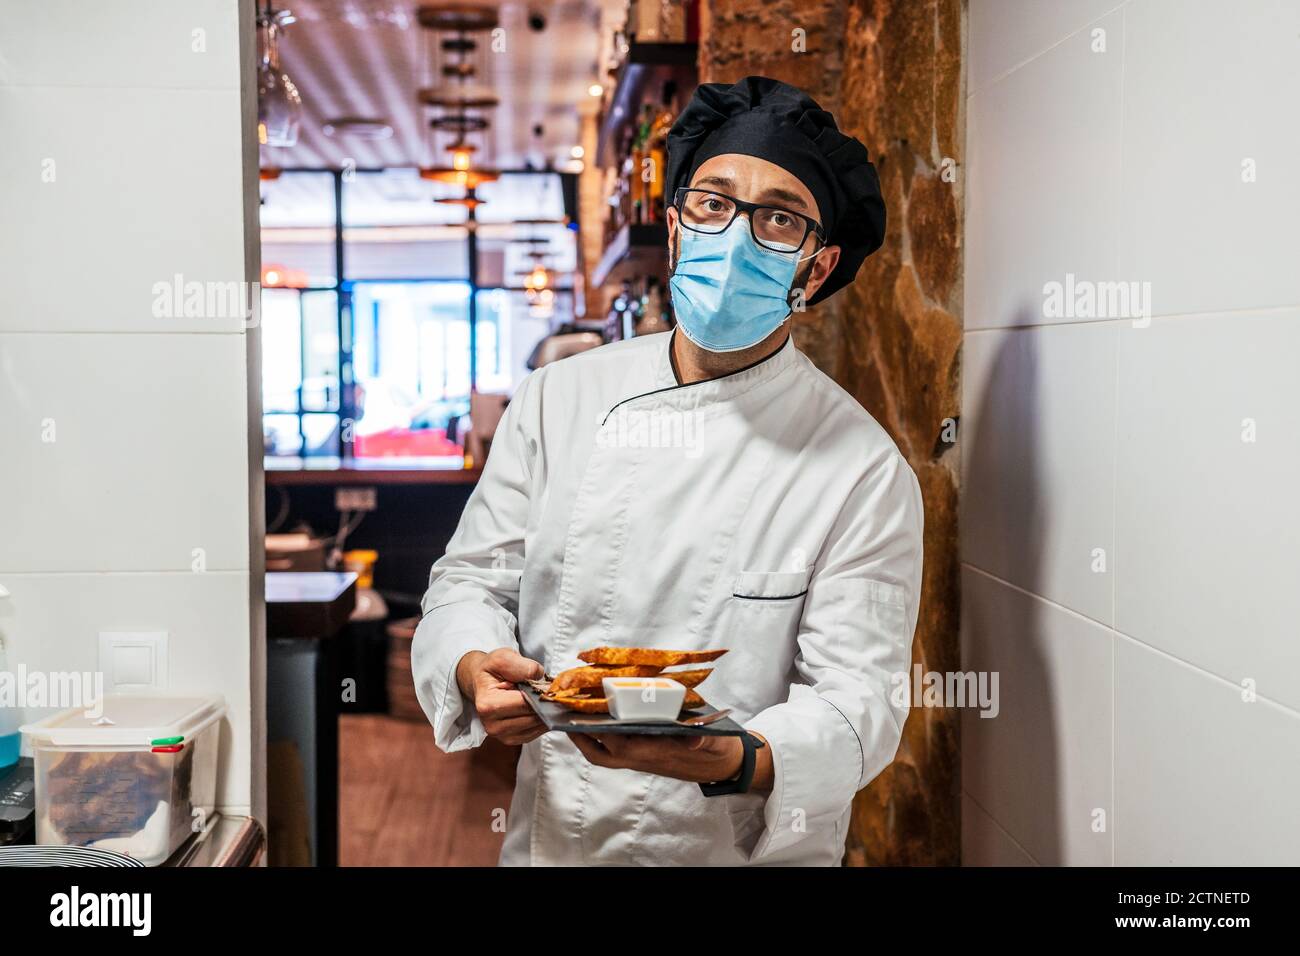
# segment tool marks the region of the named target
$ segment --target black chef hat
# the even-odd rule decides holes
[[[808,302],[815,304],[851,282],[865,258],[881,246],[884,237],[886,213],[876,172],[862,143],[840,132],[831,114],[821,109],[811,97],[791,85],[764,77],[750,76],[733,85],[701,84],[668,134],[667,196],[670,201],[679,187],[688,186],[697,169],[710,157],[733,152],[763,159],[784,168],[806,185],[818,204],[829,244],[841,246],[841,256],[834,270]]]

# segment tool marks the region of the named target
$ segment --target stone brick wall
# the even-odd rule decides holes
[[[731,82],[755,72],[803,87],[836,116],[842,128],[864,141],[880,174],[889,215],[885,246],[867,260],[854,285],[797,318],[797,345],[863,404],[892,435],[918,476],[926,504],[925,575],[913,660],[927,672],[959,670],[959,569],[957,543],[957,467],[953,425],[959,414],[959,362],[962,326],[961,180],[964,119],[962,65],[965,5],[958,0],[706,0],[700,56],[701,82]],[[959,714],[955,710],[913,707],[895,763],[857,797],[845,862],[856,865],[956,864],[960,855]]]
[[[701,12],[702,41],[699,57],[701,82],[731,82],[752,74],[772,77],[806,90],[825,110],[838,111],[844,49],[842,26],[850,0],[703,0]]]

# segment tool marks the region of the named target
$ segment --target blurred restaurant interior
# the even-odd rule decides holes
[[[478,475],[506,401],[525,374],[548,362],[604,343],[670,328],[662,177],[639,175],[647,163],[662,169],[667,130],[695,82],[699,4],[612,0],[424,4],[303,0],[258,8],[262,375],[269,602],[284,573],[358,573],[351,622],[315,649],[329,652],[331,668],[356,680],[355,699],[342,702],[337,771],[310,727],[295,735],[276,701],[301,700],[301,642],[277,634],[274,602],[268,637],[268,776],[272,863],[491,864],[501,835],[486,826],[456,826],[458,815],[509,804],[514,752],[491,741],[473,754],[437,752],[411,686],[408,649],[430,565],[441,553]],[[299,794],[298,781],[337,776],[341,834],[335,850],[321,818],[332,795],[318,781]]]

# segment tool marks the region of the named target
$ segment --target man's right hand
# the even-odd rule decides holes
[[[544,671],[542,665],[510,649],[498,649],[488,653],[473,650],[462,657],[457,666],[456,678],[461,692],[474,708],[488,734],[509,745],[522,745],[542,735],[547,729],[515,686],[518,681],[542,678]]]

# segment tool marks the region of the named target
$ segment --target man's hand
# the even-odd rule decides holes
[[[709,783],[732,779],[740,773],[743,757],[743,748],[739,738],[718,736],[683,737],[607,734],[603,735],[573,734],[570,739],[591,764],[612,769],[630,769],[697,783]],[[773,780],[773,766],[769,746],[757,751],[755,770],[750,792],[770,792]]]
[[[541,664],[526,658],[511,649],[497,649],[488,654],[476,650],[465,654],[457,665],[456,678],[461,692],[474,708],[488,734],[509,745],[522,745],[542,735],[547,729],[514,685],[519,681],[541,678],[544,671]]]

